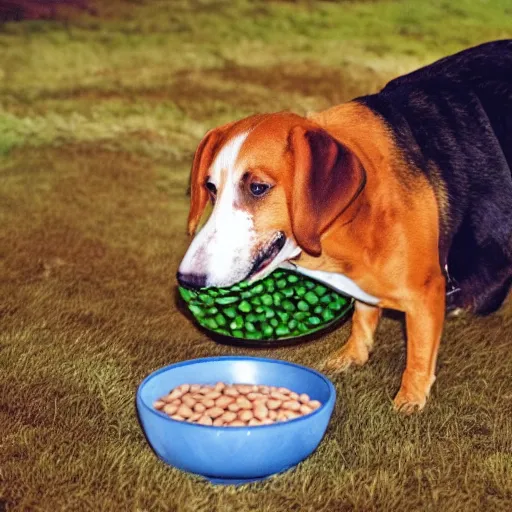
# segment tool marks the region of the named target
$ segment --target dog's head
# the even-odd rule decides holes
[[[265,115],[257,115],[211,130],[200,143],[194,158],[191,177],[191,204],[188,222],[188,233],[194,235],[209,200],[213,207],[211,216],[193,240],[179,267],[178,280],[182,285],[190,287],[229,286],[246,278],[257,279],[264,277],[285,261],[298,256],[302,250],[316,257],[322,253],[321,236],[348,206],[364,185],[365,173],[356,156],[319,126],[306,118],[290,113],[277,113]]]

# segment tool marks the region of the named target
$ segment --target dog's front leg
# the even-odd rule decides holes
[[[424,407],[432,385],[435,380],[435,370],[437,355],[442,333],[445,313],[445,290],[446,284],[443,275],[429,278],[423,286],[408,302],[405,308],[406,316],[407,350],[406,368],[403,374],[400,390],[394,400],[395,408],[405,413],[409,414]]]
[[[376,329],[381,315],[381,308],[367,305],[356,300],[355,309],[352,319],[351,335],[345,345],[331,355],[324,364],[324,368],[328,371],[337,372],[343,371],[353,364],[361,366],[366,363],[373,347],[374,335]]]

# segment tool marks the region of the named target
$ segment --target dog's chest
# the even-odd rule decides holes
[[[317,270],[311,270],[294,264],[290,262],[285,262],[281,267],[290,269],[314,279],[331,287],[341,293],[354,298],[362,302],[372,305],[379,305],[380,299],[369,294],[359,287],[353,280],[342,274]]]

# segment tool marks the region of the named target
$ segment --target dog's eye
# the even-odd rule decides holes
[[[215,197],[217,193],[217,190],[215,185],[211,182],[207,182],[205,185],[207,189],[213,197]]]
[[[261,196],[266,193],[269,189],[270,185],[263,183],[251,183],[250,186],[250,190],[253,196]]]

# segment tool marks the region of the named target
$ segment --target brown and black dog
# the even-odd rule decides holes
[[[507,295],[512,279],[512,39],[484,44],[449,57],[389,83],[382,91],[307,117],[286,113],[256,115],[209,131],[195,154],[191,178],[191,206],[188,224],[189,233],[194,234],[209,199],[214,205],[210,218],[192,242],[180,266],[177,280],[188,287],[228,286],[244,279],[260,279],[279,266],[294,264],[297,270],[327,282],[357,298],[351,334],[346,344],[325,362],[332,371],[367,362],[382,307],[405,312],[407,336],[407,363],[394,406],[406,412],[423,408],[435,378],[436,359],[447,309],[464,308],[484,315],[498,309]]]

